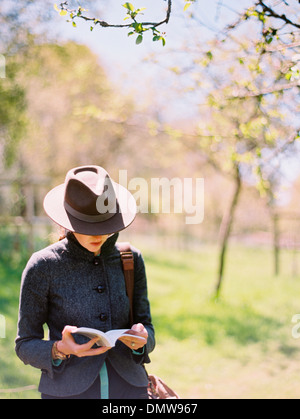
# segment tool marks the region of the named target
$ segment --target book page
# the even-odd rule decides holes
[[[96,329],[81,327],[83,328],[79,328],[73,333],[77,333],[85,336],[89,338],[90,339],[92,339],[96,337],[99,337],[99,340],[95,343],[99,346],[111,346],[110,342],[108,340],[105,336],[105,333]]]
[[[117,330],[113,330],[106,332],[106,335],[113,344],[114,346],[116,341],[117,340],[122,336],[126,336],[130,337],[131,336],[135,338],[135,339],[139,339],[144,340],[144,338],[140,336],[135,335],[133,331],[132,330],[132,334],[130,329],[115,329]]]
[[[136,335],[133,333],[129,333],[132,331],[129,329],[119,329],[111,330],[105,333],[101,331],[96,329],[87,328],[81,327],[83,328],[79,328],[73,333],[77,333],[85,336],[89,338],[89,339],[93,339],[95,337],[99,337],[99,340],[95,343],[99,346],[101,346],[114,347],[117,340],[122,336],[131,336],[135,338],[136,339],[140,339],[144,340],[144,338]]]

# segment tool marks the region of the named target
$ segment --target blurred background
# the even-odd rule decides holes
[[[96,164],[105,167],[115,181],[119,182],[120,170],[126,170],[128,179],[144,179],[149,186],[149,211],[138,215],[134,224],[120,235],[120,240],[129,240],[142,251],[146,262],[153,319],[158,343],[148,370],[159,375],[184,398],[299,398],[299,342],[292,337],[292,317],[299,312],[300,272],[300,167],[299,163],[300,7],[298,1],[213,0],[208,3],[197,0],[136,0],[132,5],[133,9],[146,8],[137,19],[144,22],[162,22],[171,10],[169,23],[158,26],[159,36],[143,29],[128,36],[129,28],[99,27],[93,19],[103,20],[111,24],[123,24],[128,10],[119,0],[70,2],[54,6],[53,0],[2,0],[0,6],[0,314],[0,398],[40,398],[37,391],[39,372],[21,364],[14,352],[21,275],[30,254],[58,239],[58,228],[45,216],[42,203],[47,190],[63,182],[67,171],[77,165]],[[178,214],[174,210],[177,201],[184,199],[171,188],[170,214],[164,212],[163,195],[159,210],[151,213],[151,179],[192,179],[191,205],[196,204],[196,179],[204,179],[204,221],[198,224],[186,224],[186,213]],[[139,194],[138,186],[133,181],[131,192]],[[94,18],[88,21],[81,16]]]

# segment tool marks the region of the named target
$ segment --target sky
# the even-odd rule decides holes
[[[172,123],[182,119],[188,120],[198,114],[198,101],[187,93],[178,99],[178,92],[174,93],[173,82],[168,67],[170,54],[177,51],[191,39],[200,41],[209,46],[209,41],[216,36],[222,36],[222,30],[229,24],[236,21],[238,14],[254,2],[251,0],[199,0],[185,12],[183,10],[184,0],[173,0],[173,8],[169,24],[161,27],[161,31],[166,31],[166,44],[164,48],[161,42],[152,42],[152,33],[145,34],[143,44],[135,45],[136,34],[128,38],[126,29],[103,28],[97,27],[91,32],[89,23],[78,20],[76,29],[66,22],[66,18],[57,15],[55,29],[61,39],[71,39],[77,42],[85,44],[99,57],[99,62],[104,69],[113,86],[122,93],[131,95],[142,110],[148,107],[157,108],[161,114],[156,116]],[[122,7],[120,0],[100,1],[100,10],[96,16],[112,24],[124,23],[126,9]],[[165,0],[131,0],[134,7],[147,7],[143,18],[147,21],[160,21],[164,19],[166,14],[167,4]],[[285,184],[290,184],[300,173],[298,160],[292,159],[285,164],[284,173],[286,179]],[[197,19],[189,19],[192,12]],[[94,16],[91,9],[88,14]],[[85,1],[80,3],[85,8]]]

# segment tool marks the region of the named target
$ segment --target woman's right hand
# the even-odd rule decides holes
[[[109,347],[101,347],[93,349],[92,348],[98,339],[97,337],[92,339],[85,344],[80,345],[76,343],[74,338],[72,335],[78,327],[70,326],[65,326],[65,327],[62,333],[62,340],[57,343],[57,347],[58,351],[63,353],[65,355],[74,355],[78,357],[94,356],[102,354],[112,348]]]

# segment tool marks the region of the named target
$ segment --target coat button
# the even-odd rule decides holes
[[[105,287],[101,285],[99,285],[96,289],[98,292],[99,293],[101,294],[104,293],[105,289]]]
[[[99,257],[95,257],[94,260],[94,265],[96,265],[96,266],[100,264],[100,258]]]
[[[103,313],[101,313],[100,316],[99,315],[101,321],[106,321],[108,317],[107,314]]]

